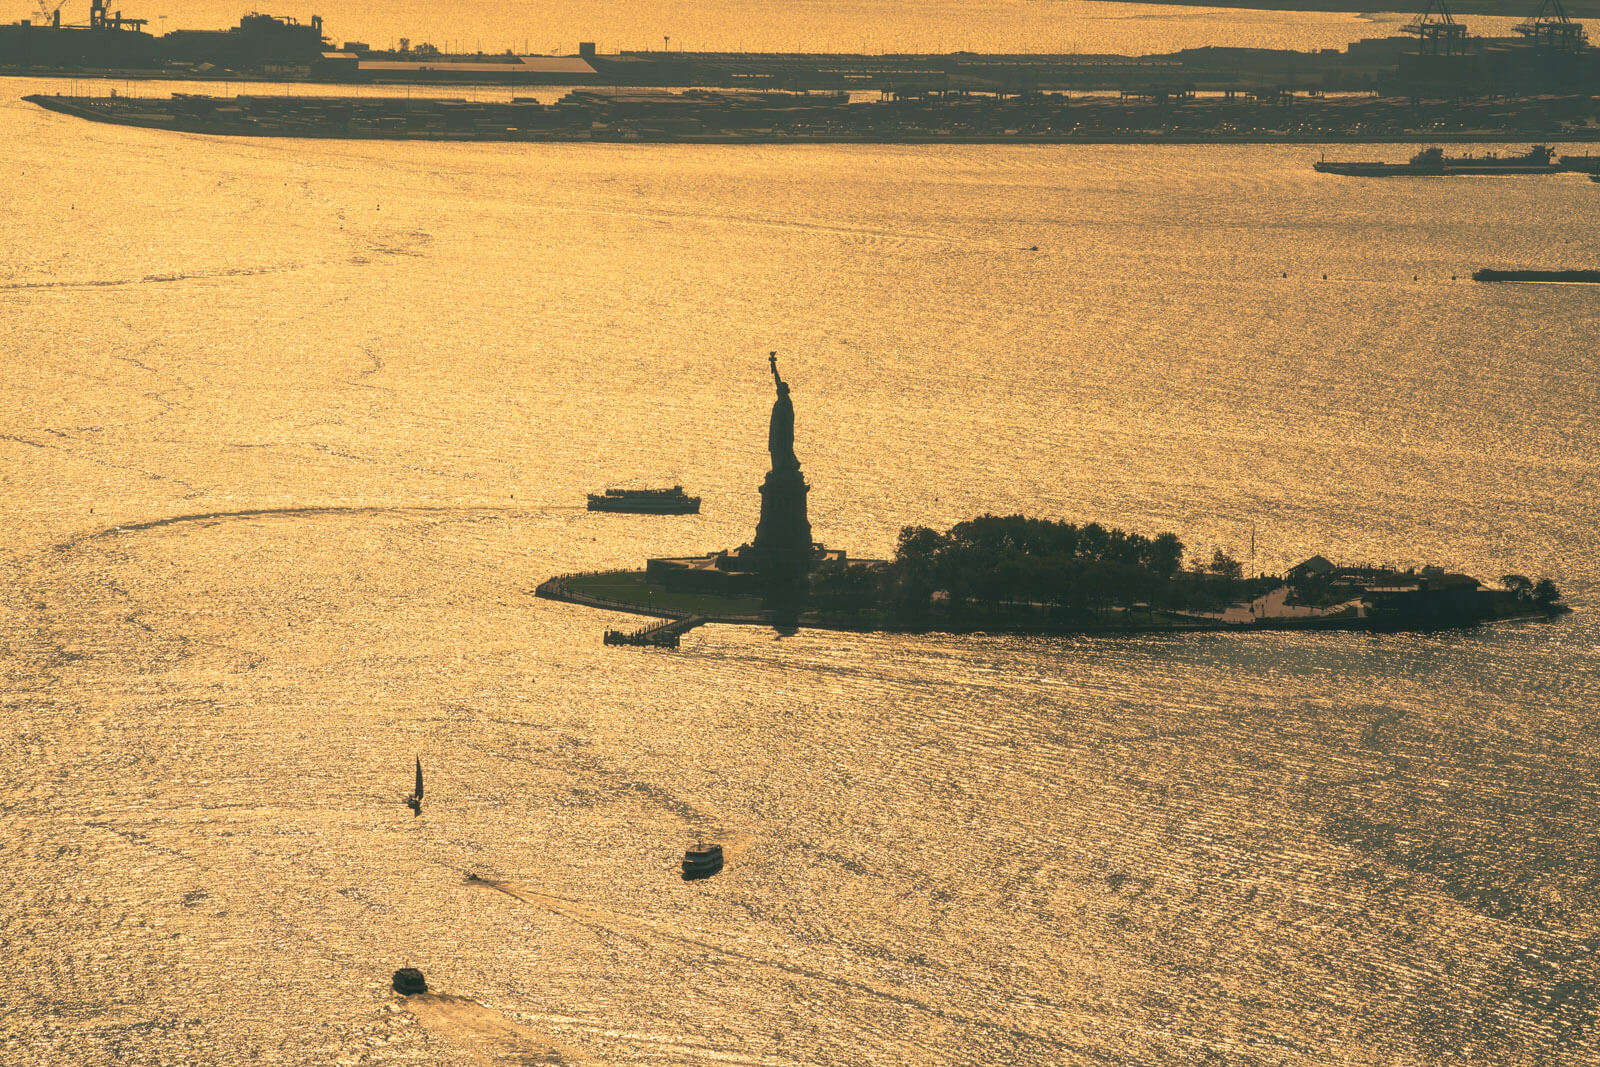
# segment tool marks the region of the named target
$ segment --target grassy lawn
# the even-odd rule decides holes
[[[564,585],[572,592],[628,603],[644,607],[711,615],[756,615],[762,612],[762,600],[756,597],[724,597],[702,594],[670,592],[661,584],[647,581],[643,572],[609,572],[566,580]]]

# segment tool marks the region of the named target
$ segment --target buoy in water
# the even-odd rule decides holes
[[[397,970],[393,977],[393,986],[396,992],[406,995],[418,994],[427,992],[427,987],[423,974],[418,969],[408,967]]]

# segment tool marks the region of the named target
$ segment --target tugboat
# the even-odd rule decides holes
[[[721,844],[704,845],[700,844],[686,850],[682,863],[683,880],[692,880],[709,877],[719,872],[723,865],[723,853]]]
[[[594,511],[652,514],[697,514],[700,508],[700,498],[688,496],[681,486],[674,486],[669,489],[606,489],[603,494],[589,494],[587,498],[587,510]]]
[[[408,996],[427,992],[426,981],[421,971],[415,968],[406,967],[398,970],[393,974],[392,985],[396,992]]]
[[[1445,156],[1441,147],[1424,148],[1403,165],[1371,161],[1317,161],[1312,166],[1317,172],[1354,176],[1433,176],[1550,174],[1560,172],[1563,168],[1549,147],[1536,145],[1523,155],[1502,157],[1497,155],[1454,157]]]

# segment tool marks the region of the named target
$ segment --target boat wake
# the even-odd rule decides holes
[[[980,1028],[1006,1037],[1039,1043],[1057,1050],[1088,1054],[1098,1059],[1091,1049],[1047,1035],[1021,1030],[1001,1022],[964,1013],[859,980],[818,970],[792,961],[725,944],[694,932],[545,894],[522,884],[467,872],[468,882],[499,892],[522,902],[607,932],[644,943],[672,941],[695,950],[821,982],[930,1015],[945,1021]]]
[[[575,510],[571,505],[535,505],[512,507],[488,505],[370,505],[297,506],[183,514],[138,522],[115,525],[91,531],[53,546],[57,552],[67,551],[86,541],[103,539],[183,524],[209,525],[229,521],[246,521],[266,518],[377,515],[411,515],[462,514],[517,516],[538,513]]]
[[[137,278],[65,280],[5,283],[0,284],[0,291],[67,289],[109,288],[253,276],[297,271],[303,269],[303,264],[290,262],[281,264],[252,267],[240,267],[206,271],[176,272],[144,275]]]
[[[486,1064],[513,1062],[520,1065],[547,1064],[594,1064],[599,1062],[547,1034],[467,997],[435,993],[422,993],[404,997],[403,1006],[425,1029],[460,1049],[470,1058],[467,1062]]]

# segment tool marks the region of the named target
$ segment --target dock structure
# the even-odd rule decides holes
[[[683,618],[673,619],[633,631],[606,629],[603,644],[642,647],[677,648],[682,634],[695,627],[710,621],[708,617],[701,615],[690,615]]]
[[[23,99],[47,110],[97,122],[194,134],[265,137],[454,141],[671,143],[694,144],[900,143],[909,144],[1198,143],[1458,142],[1489,141],[1591,142],[1600,112],[1600,96],[1586,93],[1510,98],[1302,96],[1279,90],[1248,95],[1196,96],[1192,87],[1168,86],[1116,96],[980,93],[878,101],[849,99],[846,93],[790,94],[632,91],[611,96],[580,89],[551,104],[519,98],[510,101],[250,95],[218,97],[175,94],[167,98],[118,95],[99,97],[30,94]]]

